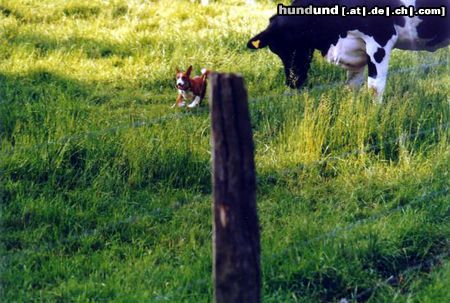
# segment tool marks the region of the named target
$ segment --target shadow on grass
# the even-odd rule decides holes
[[[0,72],[0,137],[13,141],[12,134],[17,125],[42,125],[50,115],[56,122],[60,116],[66,116],[70,110],[77,118],[87,115],[90,107],[91,111],[94,106],[100,106],[108,104],[108,110],[115,109],[129,108],[130,104],[137,105],[155,104],[146,93],[152,91],[119,82],[111,83],[104,81],[89,82],[75,79],[41,68],[37,68],[25,74]],[[152,98],[159,101],[158,94],[152,94]],[[163,102],[170,96],[162,95]]]
[[[0,5],[0,14],[6,17],[13,17],[20,22],[25,23],[39,23],[53,21],[54,22],[64,17],[76,19],[90,19],[97,18],[104,11],[109,11],[109,8],[104,7],[94,4],[82,4],[74,2],[68,2],[64,7],[55,9],[54,7],[44,10],[41,14],[32,13],[33,9],[31,7],[28,12],[19,10],[6,4]],[[128,11],[128,6],[118,3],[112,7],[112,17],[116,18],[124,16]]]
[[[50,146],[39,151],[19,153],[9,166],[6,162],[3,178],[15,182],[23,182],[36,185],[44,191],[48,190],[61,191],[89,188],[95,184],[95,186],[119,196],[125,191],[149,188],[159,188],[163,186],[176,189],[185,189],[203,193],[211,193],[210,160],[195,154],[188,148],[180,149],[155,146],[148,148],[137,160],[134,156],[130,156],[123,150],[122,143],[125,135],[119,134],[113,134],[94,138],[86,138],[79,141],[74,140],[58,146]],[[7,197],[14,196],[12,192],[6,191],[1,195]],[[14,162],[20,162],[19,166]]]
[[[24,45],[32,48],[37,51],[37,54],[42,57],[46,56],[49,52],[58,51],[70,52],[82,50],[89,59],[94,59],[105,58],[113,56],[117,56],[121,58],[128,57],[133,54],[132,47],[129,43],[125,44],[116,43],[109,41],[74,36],[64,39],[55,39],[46,35],[28,33],[24,34],[19,34],[9,38],[9,42],[14,46]]]
[[[428,261],[449,250],[446,238],[438,228],[434,228],[434,232],[422,227],[408,230],[401,235],[403,240],[396,245],[404,251],[401,255],[386,248],[386,240],[375,234],[366,235],[369,243],[367,247],[356,248],[346,240],[333,241],[335,250],[326,253],[327,257],[335,261],[331,264],[317,264],[314,269],[308,268],[294,270],[280,277],[268,277],[266,282],[267,292],[289,292],[301,297],[313,298],[319,302],[336,302],[343,298],[358,298],[354,301],[365,302],[374,295],[381,282],[388,281],[385,285],[406,291],[410,286],[411,281],[402,275],[413,268],[417,271],[424,272],[429,272],[433,264]],[[285,258],[271,262],[277,262],[278,266],[284,263],[293,262],[288,259]],[[296,257],[307,260],[308,256],[300,256]],[[439,214],[434,214],[433,217],[439,217]],[[296,253],[302,255],[301,251]]]
[[[49,114],[53,116],[56,122],[58,117],[57,113],[59,108],[66,107],[66,109],[80,110],[78,115],[82,114],[83,104],[97,101],[93,98],[95,85],[82,82],[43,69],[39,69],[30,72],[24,75],[18,74],[0,74],[0,136],[14,143],[12,136],[14,129],[20,125],[43,125]]]

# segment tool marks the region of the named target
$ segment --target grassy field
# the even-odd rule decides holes
[[[240,1],[218,1],[206,7],[186,1],[101,0],[0,0],[0,195],[1,207],[0,262],[1,302],[211,302],[211,234],[210,123],[207,107],[189,112],[170,109],[175,100],[174,77],[176,67],[185,69],[192,63],[197,74],[203,66],[217,71],[238,72],[244,76],[249,93],[255,144],[258,179],[258,207],[261,229],[264,302],[334,302],[342,298],[373,302],[449,302],[450,267],[447,254],[450,248],[449,149],[450,87],[449,48],[433,53],[394,52],[384,105],[375,105],[366,90],[356,93],[342,86],[346,73],[315,55],[307,90],[297,94],[287,94],[280,60],[267,50],[252,52],[244,47],[249,38],[267,25],[268,17],[275,12],[275,4],[267,1],[251,7]]]

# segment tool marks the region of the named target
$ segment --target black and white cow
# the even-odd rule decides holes
[[[434,51],[449,44],[449,33],[450,25],[448,11],[450,0],[305,0],[293,2],[292,6],[302,6],[306,7],[310,5],[331,7],[337,5],[349,7],[366,6],[369,10],[376,6],[393,8],[413,6],[417,8],[446,7],[446,17],[432,16],[407,17],[401,16],[364,16],[322,16],[304,15],[286,16],[276,15],[271,18],[269,26],[262,32],[251,39],[246,46],[252,49],[258,49],[268,46],[270,50],[280,57],[284,66],[286,78],[286,84],[293,88],[300,88],[305,82],[314,50],[319,50],[328,61],[347,69],[349,86],[360,87],[364,81],[364,68],[368,64],[368,86],[374,90],[380,102],[385,88],[390,56],[393,48],[408,50],[421,50]]]

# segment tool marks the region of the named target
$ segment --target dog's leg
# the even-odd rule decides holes
[[[188,106],[189,108],[193,108],[199,105],[201,101],[201,100],[200,96],[196,96],[192,102],[192,104],[191,102]]]
[[[185,102],[183,101],[183,97],[180,93],[177,98],[175,104],[172,105],[171,108],[175,108],[176,106],[180,107],[184,107],[185,106]]]
[[[207,85],[206,79],[204,79],[204,81],[202,85],[202,90],[200,95],[199,106],[200,106],[205,97],[206,93]],[[203,74],[203,69],[202,72]],[[206,71],[205,72],[206,74]]]

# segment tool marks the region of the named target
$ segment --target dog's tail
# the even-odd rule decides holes
[[[202,82],[201,93],[203,97],[202,98],[205,96],[207,83],[207,79],[211,71],[206,69],[207,68],[202,68],[201,70],[202,78]]]
[[[211,72],[212,71],[205,69],[207,68],[202,68],[201,71],[203,80],[204,80],[208,77]]]

